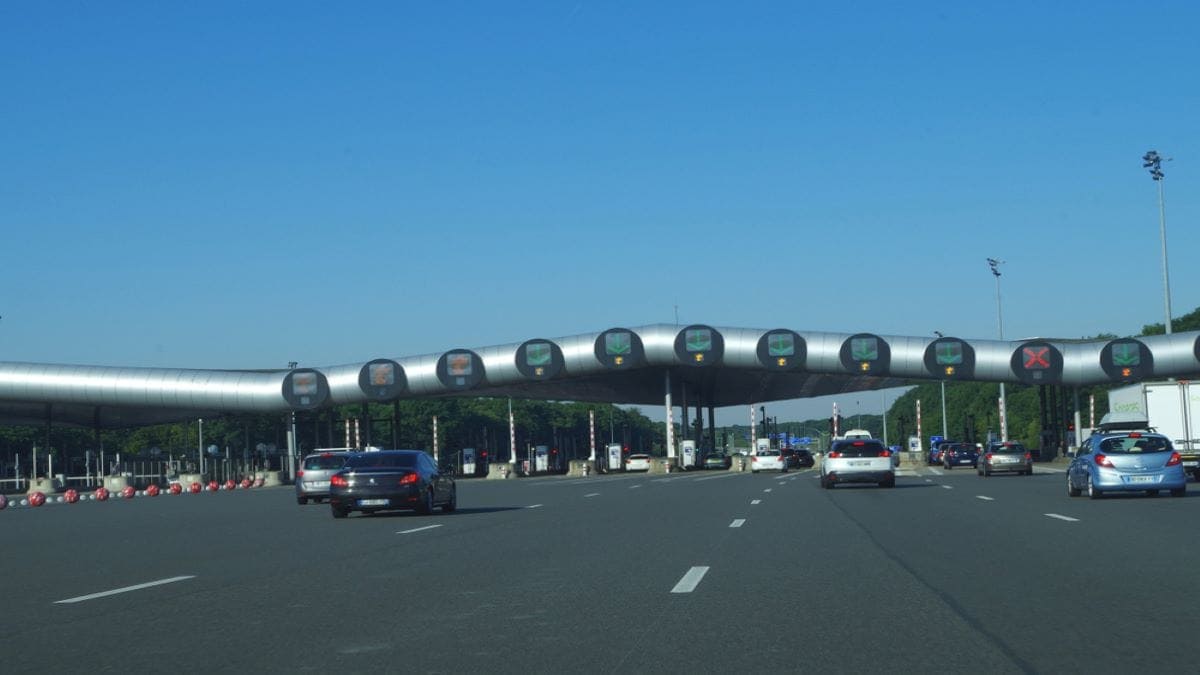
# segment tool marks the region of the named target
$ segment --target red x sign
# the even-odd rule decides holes
[[[1024,367],[1026,370],[1041,369],[1047,369],[1051,366],[1048,359],[1049,347],[1039,347],[1035,348],[1029,347],[1024,347],[1023,351],[1025,358]]]

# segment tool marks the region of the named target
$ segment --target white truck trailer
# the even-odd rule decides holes
[[[1196,479],[1200,481],[1200,383],[1178,382],[1146,382],[1111,390],[1109,394],[1109,412],[1125,417],[1142,415],[1149,426],[1171,439],[1174,446],[1183,459],[1185,470],[1190,471]]]

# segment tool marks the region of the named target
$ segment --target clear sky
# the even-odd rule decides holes
[[[1200,126],[1200,6],[1193,2],[780,3],[512,2],[198,2],[61,2],[0,5],[0,360],[219,368],[332,365],[676,320],[730,326],[992,338],[997,332],[995,285],[984,258],[1000,257],[1006,337],[1132,334],[1164,316],[1157,191],[1139,158],[1151,148],[1174,160],[1164,164],[1172,297],[1176,316],[1200,306]]]

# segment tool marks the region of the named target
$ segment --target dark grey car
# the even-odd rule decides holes
[[[423,514],[429,514],[439,505],[446,514],[455,511],[457,506],[456,484],[453,477],[440,471],[431,457],[421,450],[383,450],[350,454],[343,469],[332,476],[330,486],[330,502],[333,518],[345,518],[352,510],[367,513],[385,510],[411,509]]]

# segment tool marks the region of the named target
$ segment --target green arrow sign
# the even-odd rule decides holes
[[[1132,343],[1118,343],[1113,345],[1112,352],[1112,361],[1115,366],[1125,367],[1140,366],[1140,350],[1139,345]]]
[[[871,361],[879,359],[877,339],[873,338],[855,338],[851,340],[851,347],[852,359],[856,361]]]

